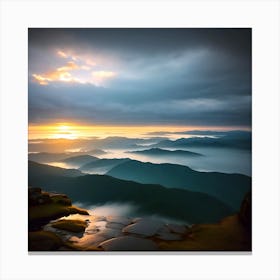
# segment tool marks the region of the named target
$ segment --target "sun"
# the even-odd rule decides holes
[[[60,125],[59,127],[58,125],[58,130],[62,132],[69,132],[70,128],[69,126],[65,125]]]
[[[67,139],[74,139],[78,138],[77,132],[70,126],[68,125],[59,125],[55,128],[55,132],[52,136],[52,138],[57,139],[62,139],[60,138]]]

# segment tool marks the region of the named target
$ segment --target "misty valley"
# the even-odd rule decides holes
[[[251,28],[28,28],[28,251],[35,251],[123,251],[251,251],[252,179],[252,43]]]
[[[194,250],[251,250],[251,131],[235,131],[213,132],[193,131],[191,135],[180,138],[171,138],[155,135],[138,138],[117,137],[77,139],[45,139],[29,140],[28,171],[29,199],[29,250],[85,250],[94,251],[103,250],[107,251]]]

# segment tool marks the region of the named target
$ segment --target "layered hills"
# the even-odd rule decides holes
[[[154,214],[161,215],[183,220],[189,223],[215,222],[228,215],[234,213],[233,209],[216,198],[204,193],[196,192],[180,189],[172,188],[168,188],[155,184],[143,184],[131,181],[122,180],[105,175],[86,175],[75,177],[68,177],[62,174],[68,174],[69,171],[62,168],[48,166],[41,164],[29,161],[29,173],[28,180],[30,186],[39,186],[43,188],[47,191],[54,191],[67,194],[73,201],[83,202],[90,205],[108,202],[130,202],[137,206],[139,213],[146,214]]]
[[[151,149],[135,151],[126,152],[129,153],[131,153],[144,155],[163,156],[184,156],[191,157],[202,156],[202,154],[194,152],[192,152],[184,150],[171,150],[156,148],[151,148]]]
[[[82,165],[89,164],[87,163],[93,162],[99,160],[99,158],[93,156],[87,155],[80,155],[76,156],[68,157],[66,158],[61,160],[61,162],[62,162],[75,167],[80,167]]]
[[[125,158],[121,159],[102,159],[91,161],[79,167],[79,170],[90,173],[103,174],[107,172],[113,168],[114,167],[120,164],[130,160],[131,159]]]
[[[177,148],[200,147],[225,147],[230,148],[247,149],[251,149],[251,132],[243,131],[230,131],[219,137],[212,137],[206,136],[200,137],[180,138],[176,140],[163,140],[149,147],[162,148]]]
[[[173,164],[156,164],[145,162],[147,163],[131,160],[119,165],[111,169],[107,174],[107,175],[126,180],[130,180],[141,183],[160,184],[163,186],[171,188],[178,188],[198,192],[206,193],[219,199],[229,205],[234,209],[239,209],[244,196],[251,188],[251,178],[247,176],[239,174],[230,174],[215,172],[199,172],[185,166]]]

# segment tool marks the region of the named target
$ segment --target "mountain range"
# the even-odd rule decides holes
[[[79,171],[80,170],[84,172],[99,174],[103,174],[109,171],[110,170],[114,167],[120,164],[130,160],[129,158],[124,158],[120,159],[100,159],[92,161],[83,165],[79,167]]]
[[[73,177],[81,176],[84,175],[80,170],[74,169],[66,169],[58,167],[56,167],[31,161],[28,161],[28,176],[31,175],[35,177],[40,177],[40,176],[44,177],[49,175],[54,176]]]
[[[79,155],[77,156],[68,157],[66,158],[61,160],[60,162],[62,162],[75,167],[77,168],[81,166],[82,165],[88,164],[88,163],[97,161],[99,158],[89,155]]]
[[[144,155],[163,156],[183,156],[192,157],[203,156],[202,154],[194,152],[183,150],[169,150],[157,148],[152,148],[150,149],[134,151],[130,151],[125,153],[141,154]]]
[[[245,175],[237,174],[230,174],[215,172],[201,172],[193,170],[190,168],[185,166],[174,164],[156,164],[145,162],[147,163],[131,160],[119,165],[111,169],[107,174],[108,175],[119,179],[130,180],[141,183],[160,184],[166,187],[173,188],[179,188],[199,192],[206,193],[217,198],[231,206],[234,209],[239,209],[243,198],[246,193],[251,190],[251,178]]]
[[[75,177],[83,173],[98,174],[105,174],[119,179],[128,180],[144,184],[158,184],[170,188],[176,188],[208,194],[222,201],[232,208],[236,210],[240,208],[241,201],[246,193],[251,190],[251,177],[239,174],[229,174],[217,172],[204,172],[196,171],[186,166],[166,163],[158,164],[133,160],[128,158],[114,159],[101,159],[87,155],[79,155],[61,160],[61,162],[67,163],[71,167],[75,167]],[[41,157],[35,159],[43,160],[58,158],[66,155],[64,154],[54,154],[42,153],[40,154],[33,154]],[[148,153],[160,153],[166,150],[158,149],[151,149],[146,151]],[[72,174],[72,172],[68,171],[67,172]]]
[[[243,131],[230,131],[219,137],[198,137],[182,138],[175,140],[163,140],[155,144],[148,146],[154,148],[176,148],[199,147],[223,147],[232,148],[247,149],[251,149],[251,143],[252,139],[251,132]]]
[[[40,187],[47,191],[53,191],[66,194],[74,201],[82,202],[90,205],[95,204],[109,202],[129,202],[134,204],[138,209],[139,213],[146,214],[154,214],[161,215],[183,220],[189,223],[199,223],[216,222],[224,217],[234,213],[233,209],[224,203],[208,194],[173,188],[168,188],[155,184],[141,184],[136,182],[123,180],[104,175],[85,175],[73,177],[77,175],[74,170],[68,171],[62,168],[54,167],[29,161],[28,166],[29,170],[28,175],[28,180],[29,186]]]
[[[55,162],[59,162],[69,157],[82,155],[81,154],[83,153],[53,153],[45,152],[42,152],[38,153],[29,153],[28,155],[28,159],[32,161],[35,161],[41,163]]]

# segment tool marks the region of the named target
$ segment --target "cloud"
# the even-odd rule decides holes
[[[47,85],[52,82],[65,82],[78,83],[82,84],[89,83],[99,86],[104,85],[106,80],[114,78],[116,75],[116,73],[112,71],[95,71],[91,72],[92,67],[85,65],[79,65],[73,61],[68,61],[66,64],[46,73],[40,74],[32,74],[33,80],[41,85]],[[83,70],[81,77],[74,77],[76,76],[71,72],[75,70]],[[59,50],[59,55],[65,58],[69,57],[63,52]]]
[[[65,52],[59,50],[58,52],[57,50],[57,55],[61,57],[65,58],[69,57],[65,54],[67,53],[63,53]]]
[[[150,124],[218,126],[251,126],[251,29],[214,29],[193,29],[98,29],[31,29],[29,36],[29,69],[31,76],[29,83],[29,122],[52,122],[58,120],[71,120],[90,123],[123,125],[140,124]]]
[[[47,85],[51,82],[57,81],[62,82],[75,82],[80,83],[82,82],[78,79],[73,77],[71,73],[68,71],[76,70],[74,69],[79,69],[79,66],[74,63],[75,62],[70,61],[64,66],[58,68],[53,71],[42,74],[32,74],[33,78],[37,82],[41,85]]]
[[[242,107],[240,98],[234,97],[210,103],[209,108],[205,99],[203,105],[199,102],[188,102],[187,97],[181,105],[179,101],[171,101],[167,99],[146,101],[144,102],[140,99],[135,98],[135,102],[125,100],[126,95],[122,96],[118,90],[107,88],[99,87],[87,84],[82,85],[76,84],[65,86],[49,85],[48,87],[44,87],[33,84],[29,89],[29,119],[33,122],[52,122],[63,121],[82,122],[100,124],[113,124],[120,125],[145,124],[154,125],[158,124],[179,125],[200,125],[205,126],[209,125],[222,126],[250,126],[251,114],[251,101],[244,98]],[[139,89],[131,94],[141,94],[141,89]]]
[[[77,61],[82,62],[86,65],[88,65],[89,68],[96,65],[97,64],[93,57],[91,55],[87,54],[79,54],[75,51],[71,50],[61,51],[63,50],[57,50],[56,53],[59,57],[66,59],[70,59],[77,62]]]
[[[250,64],[251,48],[251,28],[73,28],[35,28],[29,30],[29,42],[32,46],[45,49],[52,46],[60,50],[70,50],[75,49],[90,53],[93,49],[97,54],[114,52],[127,58],[131,58],[147,56],[154,57],[152,56],[163,55],[179,52],[182,50],[191,50],[199,48],[210,49],[219,52],[223,51],[234,57],[242,58],[246,64]]]
[[[41,85],[47,85],[50,80],[46,76],[34,74],[32,75],[37,82]]]
[[[75,62],[71,61],[69,61],[66,65],[59,68],[56,70],[59,72],[71,71],[72,70],[78,69],[80,68]]]
[[[111,71],[94,71],[90,74],[92,74],[92,82],[96,85],[98,86],[103,84],[107,79],[110,79],[116,76],[116,73]]]
[[[70,60],[77,61],[81,59],[76,55],[74,55],[74,54],[70,52],[66,52],[61,50],[59,50],[56,52],[59,57],[67,59],[72,59]]]
[[[157,131],[145,133],[145,135],[150,136],[156,136],[154,135],[160,136],[177,135],[181,135],[200,136],[208,136],[221,137],[226,135],[241,132],[239,131],[224,131],[218,130],[220,131],[210,130],[191,130],[187,131]]]

